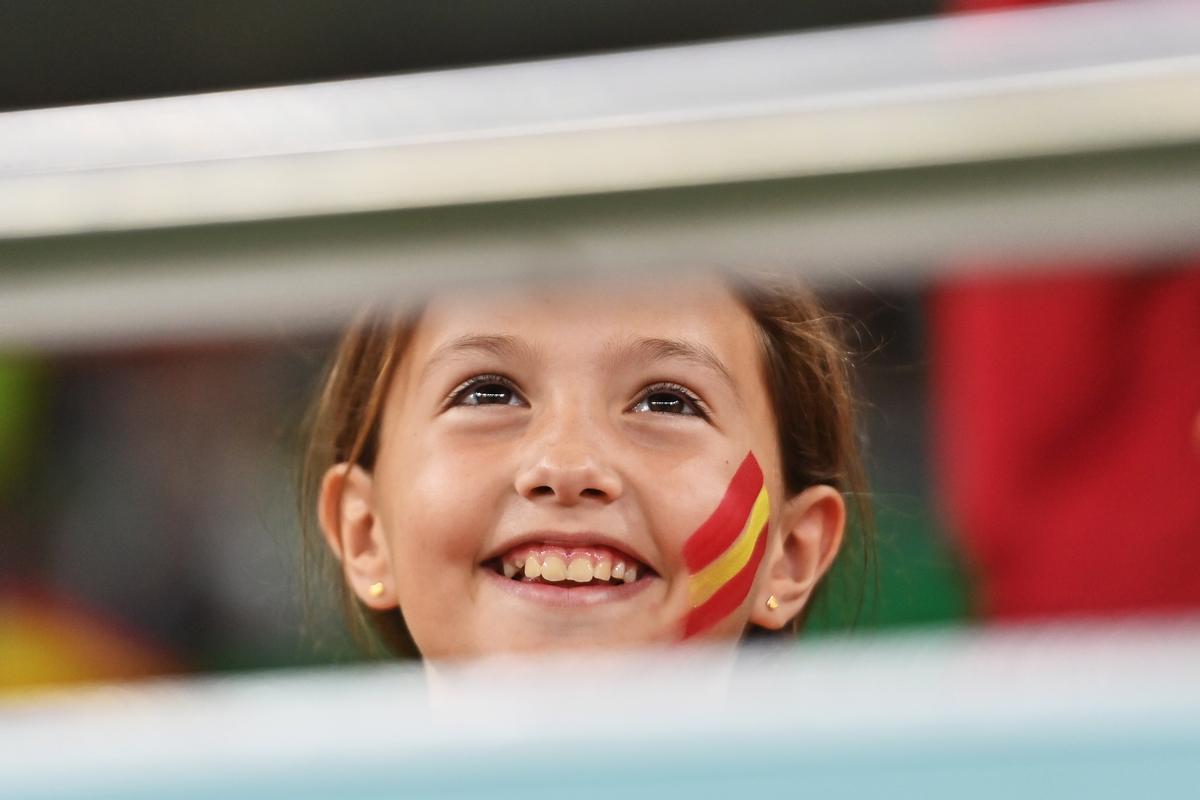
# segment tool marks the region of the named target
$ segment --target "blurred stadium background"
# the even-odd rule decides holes
[[[170,3],[0,2],[0,208],[6,209],[0,255],[0,692],[24,696],[32,687],[358,661],[333,604],[307,607],[301,589],[295,482],[301,420],[343,313],[380,286],[394,292],[478,276],[487,243],[532,239],[500,259],[500,277],[551,271],[555,247],[593,270],[625,252],[624,269],[660,268],[713,245],[724,264],[740,257],[810,270],[834,306],[856,321],[879,540],[879,576],[851,634],[989,629],[1025,622],[1106,621],[1197,615],[1200,589],[1200,270],[1200,37],[1200,3],[1094,4],[925,40],[941,52],[857,50],[868,66],[846,61],[844,87],[831,67],[795,99],[854,97],[880,125],[863,138],[881,157],[841,150],[849,165],[810,163],[769,172],[534,196],[355,207],[309,219],[303,212],[170,217],[189,183],[164,191],[163,215],[146,203],[141,221],[104,216],[104,203],[53,205],[33,182],[140,166],[106,130],[81,125],[46,143],[18,139],[72,121],[135,121],[161,107],[89,117],[88,104],[500,64],[706,42],[740,48],[743,39],[975,12],[1014,3],[852,2],[721,4],[709,2],[414,2]],[[237,147],[302,125],[283,118],[245,131],[187,129],[169,143]],[[896,119],[888,109],[922,103],[920,80],[935,77],[967,99],[945,115]],[[912,32],[896,27],[838,30],[830,40],[810,39],[814,56],[854,53],[855,41],[900,42]],[[1049,127],[1039,80],[1055,87],[1056,71],[1087,73]],[[801,636],[806,641],[849,630],[834,593]],[[942,159],[905,144],[924,118],[929,139],[968,143]],[[236,277],[243,264],[274,265],[266,284]],[[396,252],[402,277],[381,277],[376,252]],[[988,81],[998,81],[1009,105],[989,107]],[[642,230],[630,220],[646,211],[668,222]],[[178,125],[204,119],[204,111],[182,105]],[[81,116],[53,119],[51,108],[78,105]],[[255,123],[266,123],[276,95],[266,95]],[[897,85],[877,83],[893,57]],[[332,300],[323,316],[312,304],[328,289]],[[126,142],[152,141],[146,131],[130,130]],[[422,252],[443,272],[420,272]],[[357,291],[329,286],[361,278]],[[736,95],[739,62],[728,64]],[[312,277],[344,267],[330,282]],[[872,107],[866,88],[886,95]],[[65,163],[75,142],[81,162]]]

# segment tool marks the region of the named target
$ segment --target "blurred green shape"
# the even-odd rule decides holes
[[[36,458],[43,431],[41,426],[45,383],[45,369],[43,364],[32,359],[0,356],[0,497],[10,494],[23,476],[28,474],[30,465]]]
[[[970,580],[960,558],[926,504],[918,497],[886,496],[875,500],[876,541],[873,562],[864,565],[861,555],[851,545],[839,558],[817,597],[802,632],[806,636],[932,625],[960,624],[967,622],[971,612]]]

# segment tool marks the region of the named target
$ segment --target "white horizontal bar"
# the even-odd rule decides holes
[[[1008,12],[411,75],[0,114],[0,237],[20,237],[421,207],[887,169],[1200,141],[1200,13],[1194,1],[1145,0]]]

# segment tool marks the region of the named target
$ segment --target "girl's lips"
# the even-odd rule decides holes
[[[605,547],[594,546],[565,548],[556,545],[520,546],[495,560],[484,563],[492,566],[507,577],[543,578],[550,582],[570,581],[576,583],[604,582],[608,581],[632,583],[641,575],[648,574],[648,567],[626,555]]]
[[[647,588],[654,578],[648,576],[630,583],[612,584],[545,583],[510,579],[488,567],[480,567],[486,580],[494,582],[500,589],[522,599],[552,607],[587,607],[629,599]]]

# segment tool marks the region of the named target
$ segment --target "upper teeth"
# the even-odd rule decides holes
[[[541,576],[544,580],[552,582],[557,582],[561,581],[567,577],[567,566],[563,559],[554,555],[549,555],[543,561],[541,567]]]
[[[528,579],[538,579],[556,583],[566,581],[577,583],[588,583],[594,580],[604,581],[615,580],[631,583],[637,580],[639,569],[637,564],[604,552],[568,553],[562,551],[540,552],[526,550],[522,552],[515,551],[501,559],[501,568],[506,578],[513,578],[522,575]]]
[[[566,577],[572,581],[580,583],[585,583],[591,581],[594,575],[593,565],[589,559],[580,557],[576,557],[571,560],[566,569]]]

